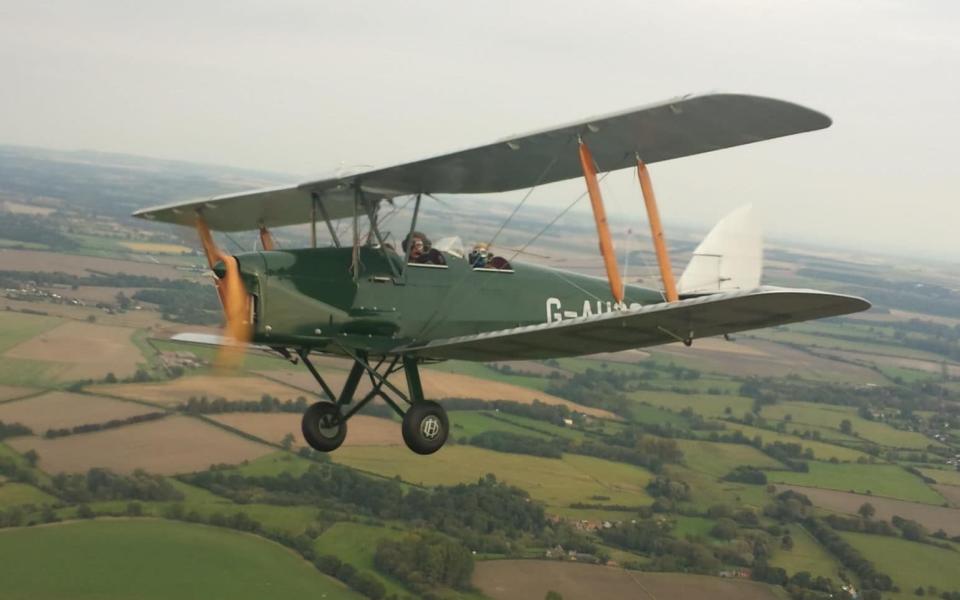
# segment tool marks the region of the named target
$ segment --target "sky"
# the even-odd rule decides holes
[[[835,124],[827,130],[651,165],[664,224],[708,225],[743,203],[753,203],[770,238],[957,261],[960,176],[954,146],[960,138],[960,2],[899,0],[552,1],[245,1],[0,1],[0,143],[127,153],[283,172],[296,181],[316,178],[342,167],[383,166],[482,144],[510,135],[691,93],[721,91],[766,95],[801,103],[831,116]],[[617,228],[645,226],[640,196],[631,172],[612,173],[604,185]],[[560,210],[583,189],[580,181],[537,189],[530,202]]]

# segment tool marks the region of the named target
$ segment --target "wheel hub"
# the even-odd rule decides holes
[[[420,432],[423,437],[428,440],[433,440],[437,438],[441,430],[441,424],[439,419],[435,415],[430,415],[423,419],[420,425]]]

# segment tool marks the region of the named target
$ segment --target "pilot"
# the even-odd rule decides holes
[[[430,241],[423,233],[414,231],[405,238],[402,244],[402,247],[405,253],[409,251],[409,263],[425,264],[445,265],[446,261],[442,253],[432,247]]]

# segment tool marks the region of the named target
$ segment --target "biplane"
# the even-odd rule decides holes
[[[174,339],[221,345],[225,361],[251,347],[272,351],[306,366],[328,399],[309,406],[302,418],[303,437],[316,451],[331,452],[343,444],[350,418],[378,396],[402,417],[402,437],[412,451],[425,455],[437,451],[446,441],[450,424],[441,404],[425,399],[418,366],[426,362],[453,359],[472,361],[543,359],[619,351],[678,342],[689,345],[696,339],[863,311],[871,305],[861,298],[812,290],[760,286],[758,271],[719,268],[723,253],[697,252],[678,285],[673,275],[648,168],[649,164],[826,128],[832,123],[827,116],[797,104],[751,95],[714,94],[691,96],[577,122],[423,160],[287,186],[154,207],[133,213],[138,217],[197,229],[225,311],[225,336],[181,335]],[[606,279],[496,257],[483,245],[468,257],[453,244],[433,244],[416,230],[423,197],[438,194],[465,195],[518,190],[583,177],[594,215]],[[648,217],[662,281],[662,290],[625,284],[621,278],[596,174],[626,168],[635,169]],[[390,244],[380,226],[380,210],[402,196],[415,204],[402,246]],[[335,393],[310,359],[316,353],[344,356],[353,362],[342,389]],[[216,245],[212,232],[259,231],[260,250],[230,255]],[[309,223],[311,247],[279,250],[269,229]],[[330,242],[318,247],[317,226],[326,227]],[[370,391],[355,399],[362,379],[369,378]],[[349,225],[349,235],[338,236],[337,224]],[[406,382],[391,381],[401,371]]]

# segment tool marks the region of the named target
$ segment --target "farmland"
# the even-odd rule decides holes
[[[944,590],[954,590],[960,588],[960,572],[956,569],[957,561],[956,552],[901,539],[882,536],[852,533],[845,533],[841,535],[867,558],[892,577],[902,590],[901,597],[914,597],[913,591],[918,587],[926,587],[931,585]]]
[[[69,428],[80,425],[102,423],[115,419],[122,419],[151,412],[150,407],[91,395],[62,392],[51,392],[23,400],[19,400],[0,404],[0,421],[11,422],[19,422],[31,428],[38,435],[49,429]]]
[[[303,391],[256,376],[225,376],[199,375],[199,376],[180,378],[165,382],[155,383],[140,383],[89,387],[90,392],[99,392],[135,400],[141,400],[164,406],[174,406],[186,403],[191,397],[196,398],[206,397],[212,399],[221,397],[231,400],[259,401],[265,393],[284,401],[307,395]]]
[[[32,437],[23,437],[7,440],[10,446],[21,452],[33,449],[40,454],[40,467],[50,473],[66,472],[75,473],[84,472],[93,467],[104,467],[119,472],[131,472],[139,467],[153,473],[172,474],[200,470],[217,463],[237,463],[270,453],[271,447],[238,437],[194,419],[182,417],[170,417],[162,420],[49,440]]]
[[[808,472],[771,471],[768,476],[771,481],[780,483],[858,493],[936,505],[942,504],[945,500],[920,479],[896,465],[872,465],[838,464],[810,462]]]
[[[65,600],[79,597],[160,599],[229,597],[239,599],[260,599],[264,597],[311,597],[326,594],[331,598],[360,598],[339,583],[319,573],[310,565],[281,547],[249,535],[210,527],[149,520],[99,521],[0,531],[0,552],[4,557],[3,597],[13,600]],[[45,566],[57,564],[56,575],[51,577]]]
[[[301,415],[294,413],[229,413],[211,416],[213,420],[233,428],[250,434],[270,443],[279,445],[287,434],[294,434],[296,446],[305,447],[300,431],[301,427]],[[403,444],[400,432],[400,423],[386,419],[364,415],[358,415],[350,420],[348,429],[349,433],[345,442],[346,446],[395,446]]]
[[[712,577],[666,573],[651,573],[633,572],[601,566],[553,561],[496,560],[479,563],[472,583],[493,599],[514,600],[529,598],[543,598],[548,591],[557,591],[565,598],[708,598],[720,600],[779,600],[780,596],[771,587],[753,582],[728,580]]]

